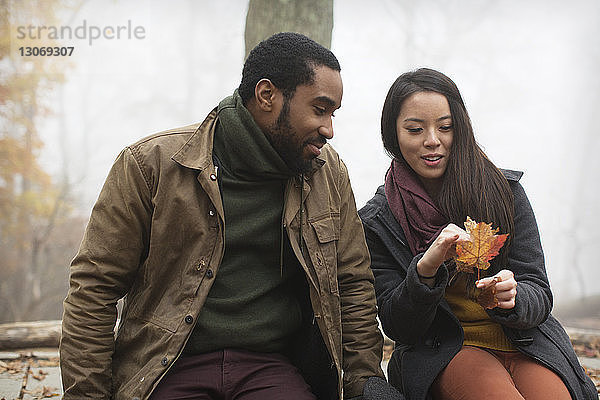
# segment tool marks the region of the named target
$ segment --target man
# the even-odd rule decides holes
[[[325,142],[333,136],[332,113],[341,106],[342,88],[339,63],[330,51],[300,34],[282,33],[263,41],[248,55],[239,89],[220,103],[201,124],[159,133],[126,148],[115,161],[94,208],[79,252],[71,264],[70,289],[64,304],[63,334],[60,348],[64,398],[167,399],[189,398],[284,399],[335,399],[361,396],[366,382],[381,382],[382,338],[377,326],[375,298],[369,257],[346,168],[333,149]],[[113,333],[117,300],[124,297],[124,306],[115,340]]]

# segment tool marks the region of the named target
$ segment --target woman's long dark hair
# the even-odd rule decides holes
[[[496,259],[492,260],[492,270],[496,270],[495,266],[506,267],[508,259],[507,254],[514,231],[514,199],[508,182],[501,172],[488,158],[476,142],[471,122],[459,90],[453,81],[445,75],[432,69],[422,68],[401,75],[390,88],[383,107],[381,123],[381,133],[384,147],[389,155],[400,160],[404,160],[399,147],[397,135],[397,121],[403,101],[413,94],[419,92],[434,92],[444,95],[448,101],[452,119],[454,135],[447,167],[439,194],[435,201],[442,212],[456,225],[463,227],[467,216],[478,222],[493,223],[493,227],[499,227],[500,233],[509,233],[509,239]]]

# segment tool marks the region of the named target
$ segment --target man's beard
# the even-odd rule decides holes
[[[274,125],[270,127],[266,133],[268,140],[291,171],[296,174],[302,173],[306,173],[312,170],[312,159],[307,159],[303,157],[303,153],[304,145],[297,142],[297,133],[290,123],[289,118],[289,100],[285,99],[279,115]]]

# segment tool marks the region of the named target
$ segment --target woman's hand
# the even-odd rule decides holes
[[[476,287],[483,290],[495,280],[496,282],[495,287],[496,291],[495,296],[498,302],[497,307],[504,309],[514,309],[517,290],[517,284],[512,271],[504,269],[493,276],[481,279],[476,282]]]
[[[425,252],[423,256],[417,263],[417,271],[420,276],[425,277],[432,277],[436,275],[438,269],[444,261],[452,257],[455,252],[455,245],[458,241],[469,240],[469,236],[466,231],[451,223],[444,228]]]

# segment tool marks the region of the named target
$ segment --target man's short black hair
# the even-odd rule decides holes
[[[286,32],[276,34],[258,44],[249,54],[244,64],[241,82],[238,91],[245,105],[253,97],[256,85],[263,78],[269,79],[275,86],[283,92],[285,98],[290,98],[298,85],[312,83],[315,75],[314,70],[315,66],[325,66],[337,71],[341,69],[338,60],[330,50],[307,37],[298,33]]]

